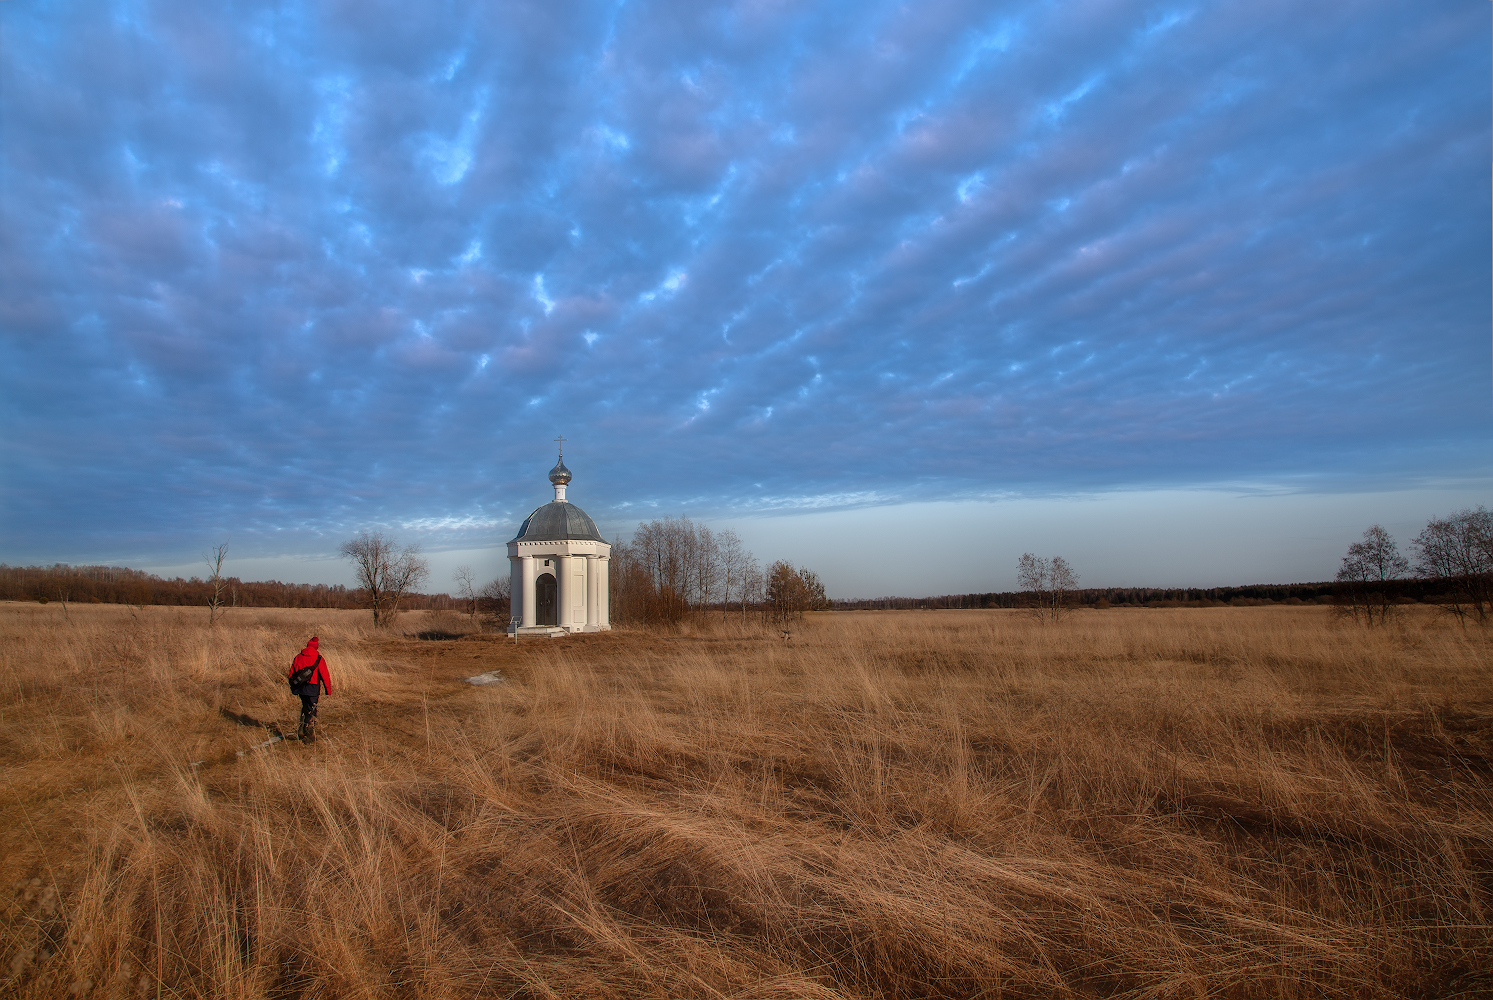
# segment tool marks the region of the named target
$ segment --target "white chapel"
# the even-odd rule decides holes
[[[534,510],[507,544],[511,570],[511,609],[509,634],[544,634],[550,636],[610,630],[608,581],[610,545],[604,541],[592,519],[583,510],[566,500],[566,489],[572,478],[561,453],[548,478],[554,487],[554,500]]]

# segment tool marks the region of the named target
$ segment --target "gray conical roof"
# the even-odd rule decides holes
[[[604,542],[593,520],[581,508],[565,501],[554,501],[538,507],[523,523],[513,541],[589,540]]]

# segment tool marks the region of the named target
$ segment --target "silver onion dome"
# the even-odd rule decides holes
[[[535,509],[520,527],[518,533],[511,541],[543,541],[576,540],[604,541],[594,522],[583,510],[564,499],[565,486],[572,480],[572,473],[564,464],[562,455],[549,474],[549,480],[555,487],[556,499]]]

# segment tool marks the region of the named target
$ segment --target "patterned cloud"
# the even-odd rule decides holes
[[[605,522],[668,513],[715,515],[1220,483],[1326,491],[1486,479],[1490,424],[1488,5],[1032,3],[605,4],[549,1],[477,5],[149,3],[4,4],[0,93],[0,398],[4,547],[11,560],[154,552],[230,535],[255,552],[324,551],[357,527],[385,525],[451,545],[499,535],[542,499],[555,436],[564,434],[578,500]]]

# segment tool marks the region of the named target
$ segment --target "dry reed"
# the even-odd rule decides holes
[[[519,643],[487,636],[421,642],[421,615],[405,616],[405,635],[371,633],[367,614],[333,611],[237,612],[211,631],[202,610],[0,605],[0,764],[5,770],[1,874],[15,890],[1,923],[0,984],[14,996],[420,996],[609,997],[1384,996],[1476,994],[1493,988],[1493,734],[1486,634],[1411,615],[1399,631],[1343,629],[1319,608],[1079,612],[1054,629],[1007,612],[849,613],[816,616],[789,642],[708,623],[678,637],[617,633]],[[294,723],[282,667],[310,633],[321,634],[338,689],[323,705],[323,741],[257,746]],[[499,669],[509,683],[473,689],[460,678]]]

